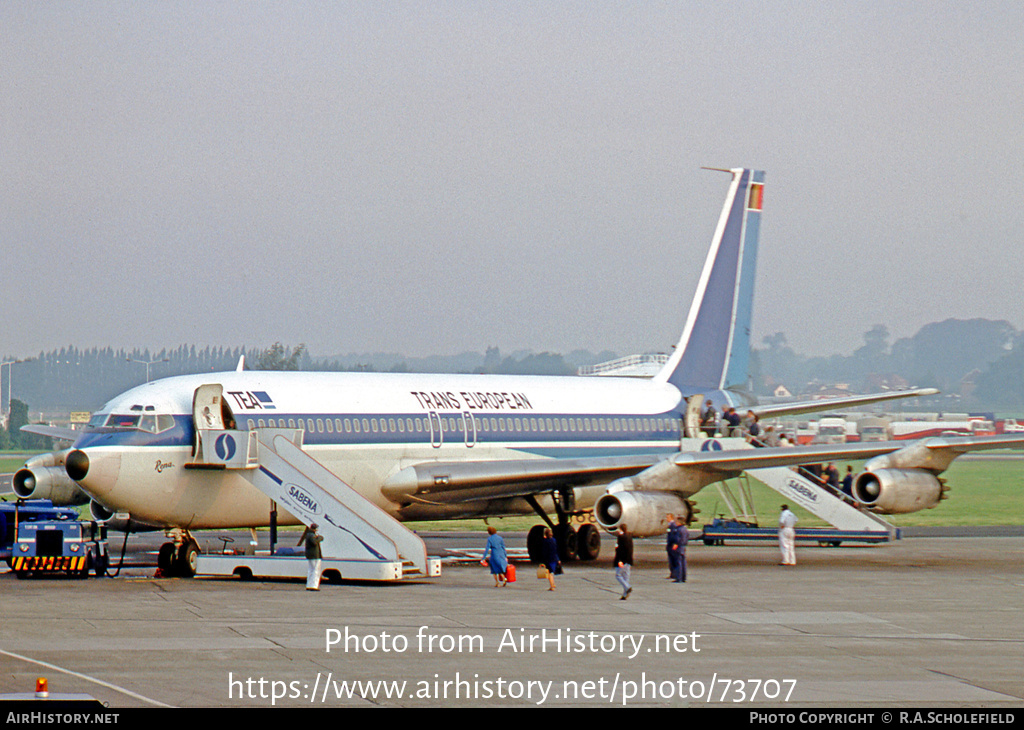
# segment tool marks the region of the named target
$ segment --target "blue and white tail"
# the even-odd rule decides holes
[[[744,388],[747,384],[750,349],[750,334],[758,237],[763,200],[764,172],[741,168],[726,170],[733,178],[688,316],[682,336],[671,357],[656,378],[689,391],[723,390],[732,387]]]

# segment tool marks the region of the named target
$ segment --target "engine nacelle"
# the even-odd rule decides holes
[[[652,491],[611,491],[615,486],[615,482],[610,487],[610,491],[599,498],[594,506],[594,513],[598,524],[606,530],[615,531],[621,524],[625,524],[630,534],[637,537],[645,537],[663,534],[667,528],[666,515],[671,513],[681,517],[688,523],[691,516],[691,507],[687,501],[675,493]]]
[[[89,507],[90,515],[94,521],[104,523],[108,522],[113,518],[115,513],[96,501],[92,500]]]
[[[878,469],[874,471],[866,471],[857,476],[853,486],[853,496],[871,511],[883,514],[895,514],[910,513],[935,507],[943,499],[946,488],[941,480],[930,472],[920,469]]]
[[[56,506],[73,506],[87,503],[90,498],[67,474],[64,465],[64,460],[68,452],[63,451],[38,455],[27,461],[22,469],[16,472],[12,481],[15,494],[22,499],[48,499]]]

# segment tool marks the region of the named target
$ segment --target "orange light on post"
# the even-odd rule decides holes
[[[39,677],[36,681],[36,687],[35,696],[38,698],[46,698],[49,696],[48,687],[48,680],[44,677]]]

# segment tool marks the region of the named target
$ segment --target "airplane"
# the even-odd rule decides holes
[[[260,450],[248,436],[286,431],[324,480],[349,488],[398,521],[536,514],[555,531],[564,558],[594,559],[600,548],[600,528],[614,532],[623,523],[635,537],[663,535],[667,512],[692,519],[691,497],[705,486],[755,468],[833,460],[872,459],[856,480],[855,494],[865,507],[886,514],[934,507],[946,494],[939,475],[956,456],[972,449],[1024,445],[1022,437],[936,439],[912,444],[885,442],[789,448],[756,448],[740,437],[706,437],[698,430],[699,410],[705,399],[771,416],[826,410],[933,393],[930,388],[759,407],[746,392],[755,265],[764,197],[764,172],[732,167],[729,188],[680,340],[662,369],[653,378],[246,371],[184,375],[146,383],[117,396],[95,413],[70,449],[15,475],[15,490],[21,497],[42,496],[62,473],[88,494],[97,517],[125,511],[135,520],[166,528],[172,540],[161,549],[161,564],[181,575],[192,575],[198,547],[191,530],[302,524],[291,505],[278,512],[269,496],[253,485],[250,473],[213,462],[234,458],[236,449]],[[576,530],[571,519],[594,517]],[[531,546],[539,537],[540,524],[529,533]]]

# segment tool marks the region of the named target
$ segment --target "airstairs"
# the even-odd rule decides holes
[[[345,579],[383,580],[440,575],[440,558],[428,558],[425,544],[421,538],[340,479],[302,448],[304,431],[299,429],[258,428],[246,431],[207,429],[200,430],[196,461],[190,467],[238,471],[240,475],[307,526],[316,524],[322,537],[323,575]],[[268,556],[245,556],[206,554],[200,556],[198,574],[258,576],[305,576],[306,564],[300,549],[294,555],[282,557],[283,550]]]
[[[900,533],[898,529],[880,517],[858,507],[856,502],[842,492],[807,477],[790,467],[782,466],[748,470],[746,474],[760,481],[781,495],[788,505],[797,505],[832,525],[834,529],[798,528],[797,535],[799,540],[835,545],[845,541],[878,543],[899,539]],[[719,490],[727,509],[732,514],[733,520],[715,520],[705,528],[703,538],[706,543],[721,542],[727,539],[775,539],[776,528],[758,528],[748,484],[744,475],[740,480],[737,496],[727,485],[720,485]]]

